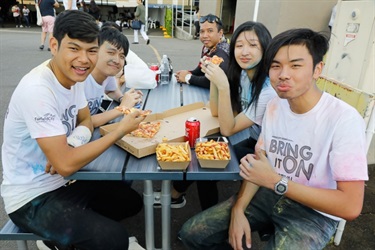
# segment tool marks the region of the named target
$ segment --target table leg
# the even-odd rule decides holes
[[[162,217],[162,249],[165,250],[170,250],[171,248],[171,190],[170,192],[171,186],[171,181],[169,180],[163,180],[162,183],[161,197]]]
[[[154,199],[153,184],[151,180],[145,180],[144,183],[144,187],[143,198],[144,202],[145,220],[145,229],[146,249],[149,250],[153,250],[155,249],[154,232],[154,207],[153,209]]]

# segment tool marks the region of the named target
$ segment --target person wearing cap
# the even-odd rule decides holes
[[[223,35],[223,28],[221,20],[216,16],[212,14],[208,14],[208,15],[200,17],[199,21],[200,25],[200,33],[199,38],[203,45],[201,54],[201,58],[206,57],[212,57],[215,55],[222,58],[224,60],[219,66],[226,72],[228,68],[229,54],[229,45]],[[197,66],[194,70],[181,70],[176,73],[176,78],[178,82],[194,85],[205,88],[210,89],[210,81],[206,78],[204,74],[201,70],[200,61]]]

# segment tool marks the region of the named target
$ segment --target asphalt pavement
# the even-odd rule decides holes
[[[16,28],[11,24],[4,28],[0,28],[0,120],[0,142],[3,138],[3,122],[5,114],[11,95],[21,78],[34,67],[52,56],[49,51],[39,51],[41,27],[25,28]],[[149,65],[158,63],[164,53],[171,58],[174,70],[187,69],[193,69],[198,62],[202,45],[199,40],[191,40],[187,41],[171,38],[164,38],[163,33],[160,29],[148,31],[151,42],[148,47],[140,35],[139,39],[140,43],[136,45],[131,44],[131,48],[139,56]],[[329,250],[338,249],[352,249],[371,250],[375,249],[375,177],[374,166],[369,166],[370,181],[366,182],[366,189],[364,205],[362,213],[356,220],[347,223],[341,243],[338,247],[329,244],[325,249]],[[195,185],[192,185],[186,194],[187,205],[180,209],[172,209],[172,236],[172,250],[180,250],[185,249],[177,238],[177,232],[187,219],[200,211],[199,202]],[[136,237],[141,245],[145,247],[144,210],[137,215],[123,221],[130,233]],[[236,181],[223,181],[218,183],[220,200],[225,200],[237,191],[240,183]],[[156,248],[161,248],[161,229],[160,210],[155,208],[155,216]],[[15,241],[0,241],[0,250],[6,250],[17,249]],[[0,199],[0,226],[4,225],[8,219],[5,212],[2,199]],[[253,236],[253,249],[261,249],[265,243],[260,241],[256,232]],[[141,194],[143,189],[143,181],[134,181],[132,186]],[[133,39],[133,31],[126,28],[123,32],[132,43]],[[37,250],[35,242],[29,241],[28,246],[30,250]],[[154,182],[155,190],[160,187],[160,182]],[[0,173],[2,177],[2,168],[0,164]]]

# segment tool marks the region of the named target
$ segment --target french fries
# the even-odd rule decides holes
[[[221,141],[219,142],[212,140],[205,142],[197,142],[195,146],[195,151],[198,159],[213,160],[229,160],[230,158],[230,153],[229,148],[227,143]]]
[[[157,147],[156,148],[156,156],[158,161],[173,162],[181,162],[190,161],[190,153],[189,155],[190,147],[188,141],[184,144],[170,144],[166,143],[162,142],[164,143],[159,143]]]

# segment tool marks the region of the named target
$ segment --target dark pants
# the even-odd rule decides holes
[[[21,20],[21,16],[17,16],[19,17],[14,17],[14,18],[16,25],[17,27],[18,25],[18,27],[22,25]]]
[[[189,186],[195,182],[196,182],[201,209],[204,210],[218,203],[218,196],[217,181],[187,181],[183,180],[185,181],[174,181],[173,184],[173,188],[180,193],[185,193],[189,187]]]
[[[194,23],[195,27],[195,36],[198,37],[200,33],[200,25],[199,21],[195,21]]]
[[[30,27],[29,16],[24,16],[23,18],[26,26],[29,27]]]
[[[180,193],[185,193],[191,184],[196,182],[197,186],[199,200],[201,205],[201,210],[205,210],[217,204],[219,199],[218,194],[217,181],[188,181],[184,180],[185,181],[173,181],[173,188]],[[248,138],[234,145],[234,149],[238,160],[239,160],[247,154],[251,154],[254,153],[254,149],[257,141],[251,138]]]
[[[78,181],[68,186],[65,186],[51,192],[39,196],[16,211],[9,215],[12,221],[24,231],[31,232],[46,238],[53,242],[60,249],[69,249],[74,246],[77,249],[99,250],[106,249],[128,249],[128,233],[124,225],[120,220],[137,214],[142,208],[142,198],[138,193],[123,182],[117,181]]]
[[[332,236],[335,232],[338,222],[323,215],[312,209],[285,197],[277,195],[271,190],[261,187],[245,210],[244,213],[252,231],[258,231],[271,224],[275,226],[275,232],[263,249],[323,249],[327,244]],[[228,232],[230,224],[232,206],[237,199],[236,195],[227,200],[190,218],[182,227],[180,234],[182,241],[187,249],[202,250],[214,250],[232,249],[228,243]]]

